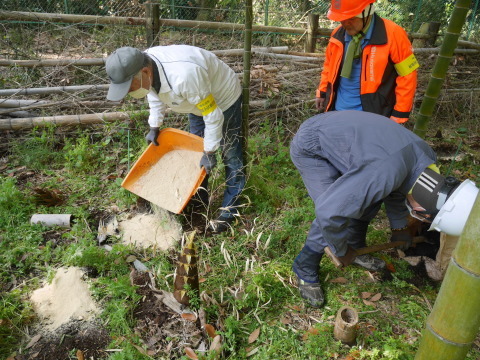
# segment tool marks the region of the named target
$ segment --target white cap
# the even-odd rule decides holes
[[[367,6],[360,14],[359,14],[354,17],[362,18],[370,16],[374,14],[375,10],[375,5],[376,4],[372,3],[368,5]],[[370,5],[370,9],[369,11],[369,7]]]
[[[449,197],[433,220],[429,230],[434,230],[454,236],[460,236],[470,213],[477,196],[479,190],[471,180],[466,180],[461,183]]]

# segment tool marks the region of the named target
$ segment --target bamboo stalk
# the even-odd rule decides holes
[[[9,110],[0,110],[0,114],[11,114],[12,112],[38,108],[54,107],[61,108],[83,107],[88,108],[109,107],[118,106],[122,103],[118,102],[106,101],[65,101],[65,100],[57,102],[50,101],[28,100],[6,100],[4,101],[0,99],[0,108],[5,108]]]
[[[21,21],[43,21],[69,23],[106,25],[146,25],[146,18],[136,17],[121,17],[65,14],[6,11],[0,10],[0,20]],[[174,19],[160,19],[160,25],[168,27],[178,27],[182,28],[239,31],[244,31],[244,25],[232,23],[224,23]],[[272,33],[295,34],[302,35],[306,34],[306,29],[301,28],[281,27],[257,25],[252,25],[253,32],[268,33]],[[315,37],[324,36],[330,36],[333,29],[327,28],[319,28],[315,33]],[[428,39],[433,35],[414,32],[407,35],[412,39]]]
[[[455,49],[470,6],[471,0],[456,0],[455,6],[450,19],[444,40],[441,46],[439,54],[437,58],[425,93],[415,123],[413,132],[424,139],[427,131],[428,124],[433,113],[435,105],[439,95],[451,60]]]
[[[246,0],[245,9],[245,20],[244,43],[243,68],[242,100],[242,124],[243,142],[242,147],[244,163],[245,165],[248,161],[248,154],[247,149],[248,145],[249,115],[250,89],[250,80],[252,41],[252,27],[253,19],[252,0]]]
[[[109,86],[108,84],[104,85],[91,85],[73,86],[51,87],[36,88],[14,89],[0,89],[0,96],[28,95],[34,95],[55,94],[70,93],[87,91],[96,90],[108,90]]]
[[[0,66],[6,66],[29,67],[36,67],[59,66],[68,66],[72,65],[77,66],[104,66],[106,58],[94,58],[86,59],[56,59],[34,60],[14,60],[0,59]]]
[[[34,60],[16,60],[0,59],[0,66],[36,67],[61,66],[104,66],[106,58],[93,58],[87,59],[56,59]],[[288,46],[280,46],[278,47],[258,47],[251,49],[255,53],[284,53],[288,51]],[[225,50],[213,50],[211,52],[218,56],[242,56],[244,49],[229,49]]]
[[[446,89],[442,90],[445,92],[452,93],[457,93],[470,92],[468,93],[475,92],[479,92],[480,90],[480,88],[472,88],[468,89]]]
[[[477,308],[480,303],[480,264],[478,260],[480,255],[480,243],[479,239],[480,229],[480,197],[477,196],[464,230],[459,239],[431,313],[428,318],[415,360],[460,360],[464,359],[476,338],[480,325],[480,313]]]
[[[282,74],[279,74],[284,78],[294,77],[296,76],[310,74],[310,73],[313,74],[315,73],[319,75],[321,70],[320,68],[316,68],[314,69],[308,69],[294,72]]]
[[[251,48],[252,53],[266,53],[264,52],[273,53],[284,53],[288,51],[288,46],[281,46],[277,47],[257,47]],[[244,49],[229,49],[225,50],[216,50],[210,51],[213,53],[218,56],[243,56],[244,54]]]
[[[3,114],[7,114],[13,111],[22,110],[28,110],[32,109],[41,108],[47,107],[60,105],[64,103],[64,101],[60,101],[56,102],[49,102],[39,103],[21,107],[21,108],[8,109],[4,110],[0,110],[0,115]]]
[[[285,106],[278,108],[271,109],[260,111],[258,111],[250,113],[250,116],[254,116],[256,117],[266,115],[283,111],[291,108],[295,108],[306,104],[307,105],[312,106],[310,105],[315,103],[315,99],[310,99],[312,100],[307,100]]]
[[[127,120],[130,118],[129,114],[122,112],[115,112],[111,113],[100,113],[76,115],[70,115],[46,117],[20,118],[16,119],[0,119],[0,130],[18,130],[27,129],[35,127],[44,127],[50,124],[53,124],[58,126],[67,125],[83,125],[92,124],[122,120]]]
[[[93,24],[100,24],[105,25],[109,24],[126,25],[145,25],[145,19],[138,17],[117,17],[105,16],[83,15],[48,13],[27,12],[13,11],[0,11],[0,20],[27,21],[44,21],[55,22],[70,23]]]
[[[263,52],[265,53],[259,53],[259,55],[261,55],[278,59],[285,60],[301,62],[317,62],[320,60],[316,57],[311,57],[301,56],[282,54],[277,54],[269,53]]]
[[[307,57],[324,58],[325,56],[325,54],[321,53],[312,53],[304,52],[288,51],[287,54],[290,55],[302,56]]]
[[[0,108],[16,108],[24,106],[28,106],[36,104],[41,104],[52,103],[48,101],[36,100],[18,100],[4,99],[0,99]]]
[[[439,53],[441,50],[441,48],[437,47],[433,48],[414,48],[413,51],[416,54]],[[453,51],[454,54],[475,54],[479,53],[479,50],[475,49],[469,49],[455,48]]]

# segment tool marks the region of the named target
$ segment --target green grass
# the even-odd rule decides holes
[[[434,303],[438,288],[434,286],[414,287],[406,281],[413,275],[402,260],[383,254],[397,270],[390,281],[373,281],[363,270],[352,267],[342,270],[336,269],[327,257],[322,260],[320,276],[323,281],[328,303],[320,310],[305,307],[295,287],[291,264],[304,242],[314,215],[312,202],[308,197],[301,179],[289,158],[289,133],[282,121],[269,122],[266,118],[262,125],[249,139],[248,181],[243,200],[247,204],[235,232],[197,239],[200,276],[207,280],[200,285],[200,291],[216,301],[202,303],[210,323],[221,322],[225,359],[311,359],[344,358],[377,360],[384,359],[400,360],[413,359],[430,306]],[[133,310],[140,299],[129,279],[130,266],[126,259],[132,252],[154,272],[158,288],[171,291],[174,268],[170,254],[149,250],[137,253],[130,247],[118,244],[109,253],[97,246],[96,233],[99,217],[114,206],[125,212],[136,203],[137,197],[119,187],[131,164],[144,150],[145,114],[142,110],[137,116],[138,128],[130,131],[120,122],[91,130],[84,128],[59,136],[53,127],[34,130],[25,139],[13,142],[0,182],[0,277],[2,293],[0,300],[0,357],[5,359],[25,344],[23,333],[36,319],[27,296],[46,279],[51,279],[56,268],[63,266],[75,266],[92,268],[99,274],[89,280],[93,296],[103,307],[101,318],[112,336],[110,347],[123,350],[111,354],[109,360],[149,359],[134,347],[142,344],[134,332]],[[360,313],[358,345],[350,348],[334,340],[332,334],[336,312],[343,304],[355,307]],[[55,242],[44,235],[51,229],[28,223],[32,213],[72,213],[77,220],[68,232],[57,229],[60,239]],[[38,187],[60,191],[65,199],[63,204],[50,208],[35,203],[34,189]],[[372,244],[388,241],[388,235],[378,219],[369,228],[368,242]],[[360,296],[361,292],[382,293],[382,298],[376,307],[364,304]],[[478,173],[478,167],[474,163],[458,162],[453,169]],[[261,334],[253,344],[248,344],[248,337],[258,327]],[[36,173],[28,178],[17,177],[18,168]],[[329,281],[338,277],[347,278],[346,285]],[[472,350],[468,355],[472,359],[480,357],[478,350]],[[223,181],[213,178],[212,186],[221,187]],[[214,359],[214,354],[207,354],[202,359]]]

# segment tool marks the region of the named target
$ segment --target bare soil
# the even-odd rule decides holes
[[[38,332],[32,339],[39,338],[31,347],[27,349],[27,353],[22,355],[15,356],[12,360],[72,360],[71,353],[73,350],[79,360],[79,354],[81,353],[84,359],[104,359],[108,357],[108,353],[105,350],[111,340],[105,328],[99,323],[80,322],[70,322],[57,329],[55,332]]]

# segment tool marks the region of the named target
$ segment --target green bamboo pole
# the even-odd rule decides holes
[[[246,0],[246,12],[244,36],[244,45],[243,68],[243,81],[242,104],[242,118],[243,140],[243,150],[244,164],[248,163],[247,154],[248,135],[249,125],[249,119],[250,79],[251,57],[252,29],[253,17],[252,0]]]
[[[460,360],[464,359],[476,338],[480,325],[480,313],[479,309],[480,299],[480,221],[480,196],[477,197],[463,232],[457,244],[432,311],[428,318],[415,360]]]
[[[420,108],[419,113],[416,118],[414,129],[414,133],[423,138],[425,137],[427,131],[428,123],[432,115],[437,99],[439,95],[451,60],[458,42],[459,37],[471,4],[471,0],[456,0],[455,6],[453,11],[435,64],[425,93]]]

